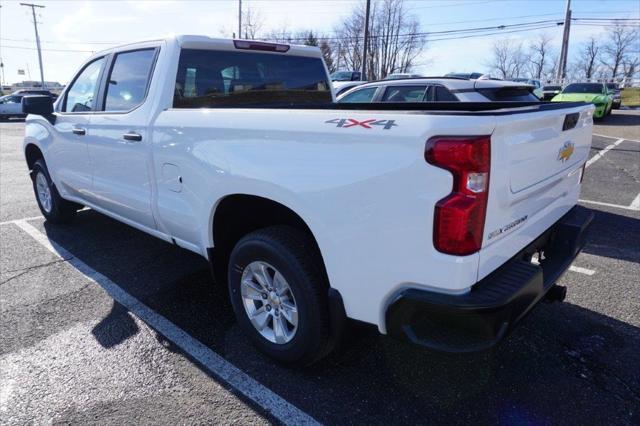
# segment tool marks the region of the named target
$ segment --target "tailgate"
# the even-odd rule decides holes
[[[495,129],[491,137],[491,166],[488,203],[480,261],[478,280],[482,278],[516,254],[557,221],[577,203],[580,187],[582,168],[588,157],[592,138],[592,105],[536,112],[497,116]]]

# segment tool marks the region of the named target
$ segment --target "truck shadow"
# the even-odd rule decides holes
[[[503,345],[491,351],[467,355],[450,355],[435,353],[382,336],[372,327],[352,322],[347,340],[339,352],[308,369],[292,369],[277,365],[255,351],[236,325],[224,286],[212,284],[207,263],[201,257],[170,245],[92,211],[82,211],[71,226],[45,225],[46,234],[76,257],[107,277],[127,292],[290,402],[323,423],[469,423],[639,423],[640,413],[640,328],[569,303],[540,305]],[[106,348],[114,347],[139,331],[125,317],[131,319],[123,307],[114,302],[113,310],[93,329],[95,338]],[[614,249],[603,249],[595,236],[594,254],[616,256]],[[181,352],[162,336],[157,337],[169,350]],[[604,215],[597,219],[598,226],[606,226],[611,217]]]
[[[640,219],[624,215],[612,213],[589,206],[595,214],[594,220],[588,237],[588,241],[582,252],[595,255],[623,260],[631,262],[640,263],[640,249],[638,241],[638,237],[640,234]]]

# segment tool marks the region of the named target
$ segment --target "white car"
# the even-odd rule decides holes
[[[336,97],[349,90],[355,87],[366,83],[366,81],[331,81],[334,90],[334,94]]]
[[[259,349],[280,362],[309,364],[328,354],[344,329],[346,317],[377,325],[380,332],[432,348],[454,352],[480,350],[498,343],[542,298],[562,299],[564,290],[554,284],[581,249],[593,213],[576,205],[591,143],[593,105],[580,103],[500,102],[336,104],[319,48],[196,36],[180,36],[119,46],[93,55],[85,62],[54,105],[49,97],[25,97],[26,124],[24,150],[38,205],[49,223],[69,222],[83,205],[209,260],[218,285],[227,285],[235,314],[242,329]]]
[[[8,95],[0,97],[0,119],[3,120],[9,119],[13,117],[23,117],[25,116],[22,111],[21,101],[23,97],[22,95],[10,94],[12,95]]]
[[[533,87],[514,82],[490,79],[478,80],[459,77],[426,77],[420,78],[389,80],[384,80],[362,84],[339,95],[337,99],[339,103],[399,102],[510,102],[514,101],[525,102],[536,102],[540,100],[533,94]]]

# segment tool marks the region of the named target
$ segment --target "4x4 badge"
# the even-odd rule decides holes
[[[336,124],[336,127],[341,128],[360,127],[370,129],[374,126],[382,126],[383,129],[387,130],[393,127],[398,126],[395,122],[395,120],[384,120],[368,119],[360,121],[355,119],[349,118],[338,118],[334,119],[325,121],[325,123]]]

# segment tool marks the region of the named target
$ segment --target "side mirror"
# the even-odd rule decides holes
[[[21,101],[22,105],[22,110],[24,114],[29,114],[40,115],[53,124],[55,120],[53,105],[53,98],[45,95],[31,95],[29,96],[24,96]]]
[[[53,100],[50,96],[42,95],[32,95],[30,96],[24,96],[22,99],[22,109],[23,113],[27,114],[31,114],[40,115],[44,116],[53,114]]]

